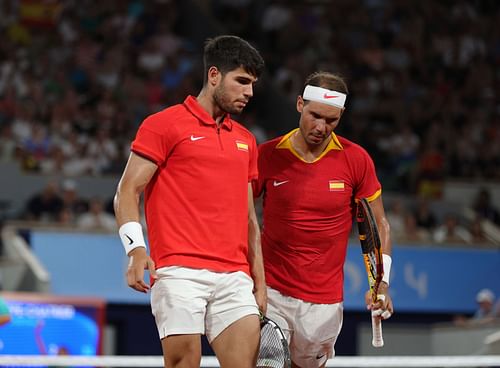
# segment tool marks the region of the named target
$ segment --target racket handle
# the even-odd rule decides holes
[[[380,316],[378,316],[374,315],[374,311],[372,311],[371,320],[372,318],[372,346],[378,348],[378,347],[382,347],[384,344],[382,332],[382,320]]]

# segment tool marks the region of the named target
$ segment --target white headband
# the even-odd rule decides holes
[[[315,86],[307,85],[304,90],[303,97],[304,100],[314,101],[330,105],[341,108],[343,108],[346,100],[347,95],[341,92],[333,91],[323,88]]]

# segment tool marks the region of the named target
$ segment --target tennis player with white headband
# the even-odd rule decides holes
[[[362,147],[334,133],[345,110],[348,91],[346,84],[339,76],[326,72],[317,72],[307,78],[303,94],[297,97],[296,108],[300,114],[299,127],[284,135],[264,143],[259,148],[259,179],[253,183],[254,195],[264,197],[262,245],[268,295],[268,317],[276,321],[288,335],[293,367],[308,368],[324,367],[328,358],[334,356],[334,345],[341,329],[343,318],[343,270],[349,237],[353,221],[355,199],[368,198],[379,228],[384,261],[385,273],[379,292],[379,300],[373,304],[370,298],[366,298],[367,309],[376,310],[382,319],[389,318],[393,311],[393,305],[388,291],[391,262],[390,228],[386,218],[381,193],[381,184],[377,178],[373,162],[369,155]]]
[[[333,91],[320,87],[310,85],[306,85],[303,95],[303,99],[309,101],[314,101],[337,107],[343,109],[345,104],[347,95],[344,93]]]

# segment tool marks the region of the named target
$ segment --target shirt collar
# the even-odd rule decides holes
[[[194,96],[188,95],[184,101],[184,106],[196,117],[204,124],[209,125],[218,125],[215,121],[203,107],[198,103],[197,99]],[[225,115],[220,126],[228,130],[232,130],[232,122],[229,114],[225,114]]]
[[[277,149],[288,149],[297,157],[302,161],[306,162],[298,153],[293,147],[290,139],[292,135],[300,129],[296,128],[282,137],[280,141],[276,146]],[[331,133],[332,138],[329,142],[327,146],[320,156],[315,160],[313,162],[317,161],[325,155],[331,150],[343,150],[343,147],[334,132]]]

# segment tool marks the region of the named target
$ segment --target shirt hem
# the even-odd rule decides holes
[[[156,263],[156,270],[163,267],[174,266],[178,266],[196,269],[206,269],[213,272],[227,273],[228,272],[236,272],[240,271],[245,273],[251,277],[249,265],[235,265],[227,264],[222,261],[213,261],[207,260],[193,261],[192,257],[176,256],[169,256],[168,259],[160,261]]]
[[[339,297],[333,298],[312,297],[307,294],[294,292],[294,289],[290,289],[284,288],[278,285],[271,283],[268,281],[266,285],[276,290],[282,294],[286,296],[292,297],[301,300],[305,302],[317,304],[336,304],[344,301],[343,295]]]

